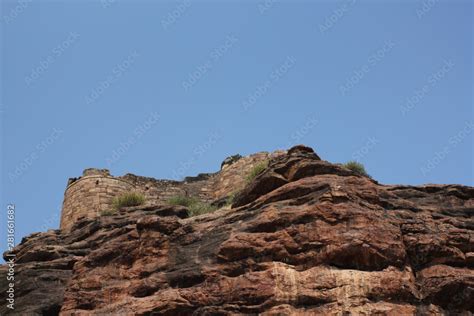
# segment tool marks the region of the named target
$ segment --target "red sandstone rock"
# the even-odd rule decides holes
[[[179,315],[443,315],[450,314],[471,315],[474,311],[474,188],[456,185],[396,186],[381,185],[369,178],[355,174],[345,168],[323,161],[307,147],[297,146],[284,155],[274,156],[268,168],[237,195],[233,209],[225,207],[213,213],[186,219],[186,209],[161,205],[127,208],[112,216],[84,219],[76,224],[70,232],[50,231],[29,236],[13,251],[17,256],[17,315]],[[4,301],[6,285],[4,278],[0,281],[1,295]],[[8,314],[8,310],[2,305],[1,314]]]

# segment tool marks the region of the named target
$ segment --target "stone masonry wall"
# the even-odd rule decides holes
[[[183,181],[161,180],[129,174],[119,177],[112,177],[107,169],[85,169],[82,177],[70,179],[65,192],[60,226],[61,230],[69,230],[80,217],[93,218],[99,216],[102,211],[111,210],[114,198],[128,192],[141,192],[145,197],[146,204],[152,205],[162,203],[174,196],[183,195],[197,197],[202,201],[211,202],[224,198],[243,188],[246,182],[246,176],[255,165],[261,162],[275,157],[284,153],[284,151],[278,151],[271,153],[263,152],[244,157],[229,165],[223,165],[222,170],[213,174],[205,174],[192,178],[188,178]]]
[[[214,179],[213,188],[213,196],[215,200],[233,194],[242,189],[246,185],[248,173],[252,170],[253,167],[262,162],[276,157],[284,153],[284,151],[276,151],[272,153],[264,152],[257,153],[243,158],[230,165],[225,165],[219,173]]]
[[[100,215],[100,212],[111,208],[113,198],[124,193],[134,190],[134,186],[126,181],[108,176],[100,175],[89,175],[81,178],[72,183],[67,187],[64,198],[60,224],[61,228],[67,230],[81,217],[93,218]]]

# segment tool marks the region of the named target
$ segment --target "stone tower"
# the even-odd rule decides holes
[[[69,230],[72,225],[81,217],[93,218],[99,215],[101,211],[111,209],[113,198],[119,195],[133,190],[135,186],[123,179],[112,177],[107,169],[95,169],[91,168],[84,170],[82,177],[69,179],[67,187],[64,196],[63,206],[61,215],[60,228],[63,230]]]

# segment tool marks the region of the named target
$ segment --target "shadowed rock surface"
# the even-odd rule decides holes
[[[115,215],[78,221],[68,234],[55,230],[33,234],[23,240],[13,251],[16,256],[16,308],[14,314],[2,305],[0,314],[37,315],[358,315],[472,315],[474,308],[474,188],[460,185],[436,185],[414,186],[382,185],[343,167],[322,160],[308,147],[296,146],[284,154],[272,159],[267,169],[260,174],[235,197],[233,207],[224,207],[213,213],[187,218],[187,209],[179,206],[156,205],[123,209]],[[0,278],[1,299],[5,302],[6,279]],[[0,269],[5,273],[7,268],[4,264]]]

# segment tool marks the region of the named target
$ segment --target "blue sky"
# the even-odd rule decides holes
[[[132,173],[159,178],[173,178],[218,170],[221,162],[228,155],[270,151],[301,143],[312,146],[321,157],[332,162],[361,161],[371,175],[382,183],[393,184],[453,183],[473,185],[473,5],[471,1],[387,1],[382,4],[372,1],[309,2],[271,1],[190,1],[156,3],[141,1],[1,1],[1,155],[2,187],[1,236],[6,236],[6,204],[16,205],[16,240],[30,233],[58,227],[60,209],[67,178],[80,176],[83,169],[90,167],[109,168],[114,175]],[[2,237],[0,247],[5,250],[6,242]]]

